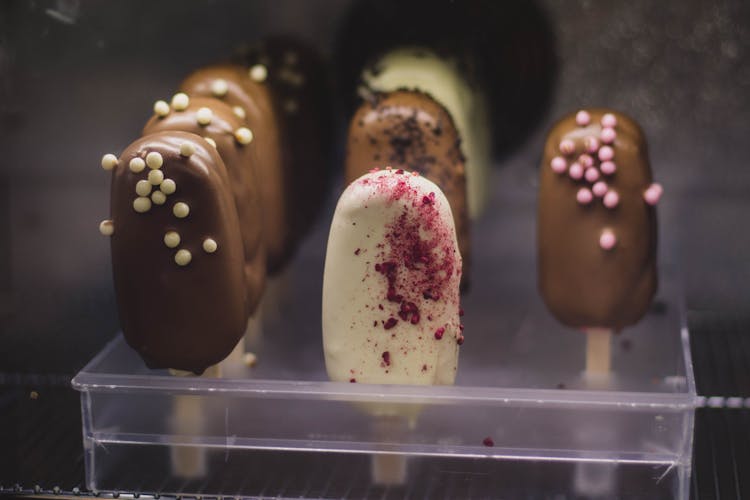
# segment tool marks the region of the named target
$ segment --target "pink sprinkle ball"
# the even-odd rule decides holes
[[[587,181],[592,183],[597,181],[598,180],[600,175],[598,170],[597,169],[592,167],[585,170],[585,178]]]
[[[663,187],[657,183],[653,183],[647,189],[644,193],[644,199],[648,205],[654,206],[658,203],[663,193]]]
[[[567,168],[567,163],[564,158],[560,156],[555,156],[551,161],[550,165],[553,171],[559,174],[564,173]]]
[[[579,189],[577,193],[576,198],[579,204],[586,205],[590,203],[593,199],[593,196],[591,192],[588,188],[583,187]]]
[[[612,209],[616,207],[619,203],[619,196],[616,191],[610,190],[605,195],[603,199],[603,204],[608,208]]]
[[[601,233],[599,241],[600,247],[605,250],[611,250],[617,244],[617,239],[614,233],[610,229],[605,229]]]
[[[562,140],[559,146],[559,150],[565,155],[569,155],[575,152],[575,144],[572,140],[568,139],[563,139],[565,140]]]
[[[600,164],[600,169],[602,173],[606,175],[610,175],[614,174],[616,170],[616,166],[614,162],[610,161],[605,161]]]
[[[573,163],[570,167],[568,172],[570,177],[573,179],[577,180],[582,178],[583,174],[583,167],[578,163]]]
[[[591,119],[590,115],[587,111],[583,110],[577,112],[576,117],[576,123],[580,126],[585,126],[589,124]]]
[[[602,197],[603,196],[607,193],[608,189],[606,182],[602,181],[600,181],[595,183],[592,189],[594,195],[598,197]]]
[[[579,156],[578,161],[581,165],[588,168],[588,167],[592,167],[594,162],[593,158],[589,155],[587,154],[583,154]]]
[[[604,146],[599,149],[598,156],[601,161],[609,161],[613,159],[614,157],[614,150],[609,146]]]
[[[615,139],[617,135],[615,129],[608,127],[602,129],[600,136],[601,141],[606,144],[611,144]]]
[[[602,116],[601,121],[601,125],[606,128],[614,128],[617,124],[617,119],[615,115],[611,113],[607,113]]]
[[[590,153],[594,153],[599,149],[600,143],[599,145],[599,140],[595,137],[591,136],[589,136],[585,138],[584,143],[586,150]]]

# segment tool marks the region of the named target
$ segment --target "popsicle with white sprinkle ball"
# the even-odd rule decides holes
[[[271,88],[261,80],[251,78],[249,71],[240,65],[220,64],[201,68],[190,74],[180,85],[182,91],[195,98],[214,98],[228,106],[240,121],[246,123],[246,129],[250,134],[247,149],[253,151],[258,190],[264,207],[264,235],[269,273],[275,273],[283,267],[291,254],[297,236],[291,228],[290,220],[298,215],[293,206],[291,184],[295,179],[288,162],[282,117],[275,107]]]
[[[125,339],[141,356],[149,367],[201,374],[227,357],[243,335],[249,311],[248,291],[244,277],[244,246],[232,191],[232,181],[216,148],[197,135],[177,130],[147,135],[130,144],[119,157],[109,154],[102,158],[102,168],[112,171],[111,218],[100,223],[100,231],[111,239],[112,267],[119,315]]]
[[[331,226],[327,250],[323,288],[322,319],[324,352],[328,375],[334,382],[439,385],[453,384],[457,368],[459,347],[464,338],[459,313],[459,289],[462,267],[450,205],[438,186],[421,176],[401,170],[373,170],[351,183],[340,197]]]
[[[156,111],[143,129],[144,135],[167,131],[182,131],[200,135],[212,145],[222,158],[230,180],[229,186],[238,215],[245,259],[244,270],[247,292],[248,308],[251,314],[256,310],[263,294],[266,280],[266,255],[264,243],[261,210],[262,203],[256,169],[256,157],[250,129],[246,127],[245,121],[237,116],[229,105],[214,98],[189,96],[184,93],[178,93],[171,100],[172,104],[160,112]],[[181,145],[180,154],[186,156],[192,155],[193,143],[187,142]]]
[[[605,109],[589,109],[570,114],[558,122],[548,135],[542,162],[538,206],[538,249],[539,289],[548,308],[561,323],[588,333],[587,372],[608,373],[610,369],[610,352],[611,334],[637,322],[646,313],[657,288],[656,248],[657,236],[656,206],[663,190],[659,184],[653,182],[645,136],[635,121],[619,112]]]

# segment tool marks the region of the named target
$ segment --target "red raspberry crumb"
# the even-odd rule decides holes
[[[388,351],[384,351],[386,352],[383,352],[381,356],[382,356],[383,362],[384,362],[386,366],[390,366],[391,362],[390,358],[390,354]]]

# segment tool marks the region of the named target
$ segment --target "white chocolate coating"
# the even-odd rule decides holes
[[[470,217],[475,218],[480,215],[487,201],[491,155],[490,125],[485,97],[471,87],[453,62],[439,57],[428,50],[417,48],[402,48],[387,53],[374,66],[380,70],[376,74],[366,70],[363,75],[364,82],[375,91],[390,92],[400,89],[418,90],[429,95],[445,107],[452,117],[461,138],[461,149],[466,158],[467,197]]]
[[[325,358],[328,375],[333,381],[429,385],[454,383],[457,368],[459,343],[463,339],[459,324],[459,289],[461,262],[451,210],[447,200],[438,187],[427,179],[398,171],[377,171],[364,175],[349,185],[340,198],[332,221],[328,243],[323,286],[322,325]],[[410,266],[400,259],[404,250],[424,244],[419,263]],[[439,299],[423,297],[425,287],[439,282],[439,289],[432,289]],[[411,313],[402,315],[404,304],[414,304],[418,309],[416,316]],[[385,263],[392,263],[396,272],[389,275],[383,272]],[[439,340],[435,334],[441,327],[444,331]]]

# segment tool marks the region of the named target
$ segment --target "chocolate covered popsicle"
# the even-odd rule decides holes
[[[370,172],[355,180],[341,195],[332,221],[327,250],[323,288],[322,324],[325,359],[329,377],[335,381],[406,384],[453,384],[456,374],[459,345],[464,341],[459,315],[459,289],[461,262],[451,211],[447,199],[435,184],[419,175],[391,169]]]
[[[298,237],[295,233],[292,220],[296,217],[297,209],[292,185],[295,180],[288,152],[288,138],[284,126],[284,118],[279,107],[275,102],[274,95],[265,78],[260,80],[257,68],[254,73],[241,65],[223,64],[201,68],[190,75],[179,86],[188,96],[218,99],[230,107],[238,119],[244,122],[252,135],[252,140],[246,147],[252,151],[258,190],[262,201],[261,208],[264,221],[264,237],[267,256],[268,271],[273,274],[282,268],[291,254]]]
[[[332,104],[328,68],[323,59],[312,46],[295,38],[287,36],[272,36],[243,51],[237,57],[238,63],[244,66],[250,79],[268,89],[281,126],[285,168],[288,173],[284,198],[288,201],[291,212],[286,220],[292,244],[288,249],[287,260],[293,254],[297,244],[309,230],[323,204],[330,171],[331,148],[333,143]],[[287,261],[282,261],[279,266],[273,266],[270,270],[272,274],[280,272]]]
[[[119,158],[110,154],[103,156],[102,167],[113,171],[111,194],[111,217],[100,225],[101,232],[111,238],[112,264],[119,315],[125,338],[151,368],[168,368],[200,374],[209,367],[218,363],[230,353],[244,333],[248,314],[247,288],[244,277],[243,243],[229,175],[215,147],[199,136],[184,132],[170,131],[152,134],[138,139],[125,149]]]
[[[463,263],[463,282],[467,280],[470,257],[470,245],[465,166],[465,159],[461,151],[460,138],[452,118],[444,107],[428,95],[418,91],[400,90],[392,92],[371,94],[361,105],[350,121],[346,150],[345,180],[348,184],[378,165],[387,164],[394,168],[416,171],[439,186],[450,203]]]
[[[546,305],[558,320],[565,325],[589,331],[618,331],[638,321],[646,312],[657,288],[656,251],[657,230],[655,206],[662,192],[661,185],[653,183],[644,134],[634,120],[618,112],[605,109],[589,109],[566,116],[553,127],[546,142],[541,168],[538,214],[538,252],[539,288]]]
[[[261,212],[261,200],[258,181],[255,170],[256,160],[253,133],[239,117],[235,114],[230,106],[216,99],[190,96],[184,93],[177,93],[168,105],[163,100],[155,106],[155,113],[143,128],[144,135],[166,131],[183,131],[202,136],[216,149],[223,161],[230,179],[229,185],[239,219],[245,259],[244,272],[247,290],[248,310],[252,315],[258,305],[264,290],[266,275],[265,253]]]
[[[469,216],[474,219],[481,214],[488,197],[488,184],[491,159],[490,122],[487,113],[487,104],[481,89],[469,83],[460,70],[458,61],[440,57],[428,49],[412,47],[404,47],[386,53],[363,72],[362,79],[366,88],[376,92],[391,92],[402,89],[419,91],[428,95],[443,106],[451,116],[459,135],[460,147],[465,158],[466,179]]]

